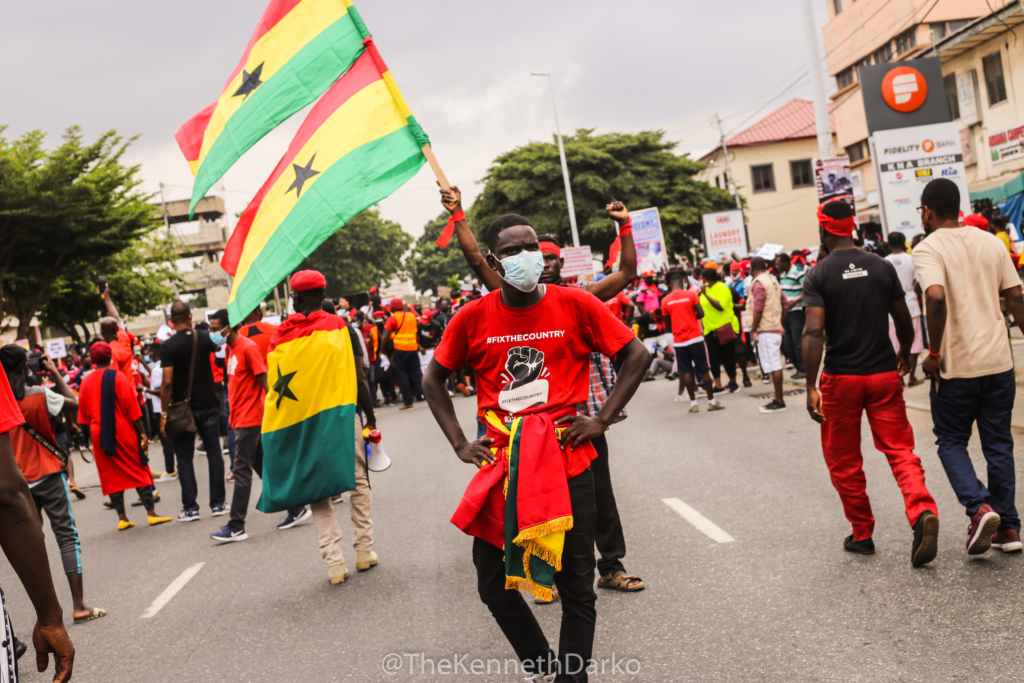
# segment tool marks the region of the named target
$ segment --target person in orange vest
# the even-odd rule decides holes
[[[399,410],[408,410],[414,408],[414,399],[420,399],[422,395],[421,381],[422,375],[417,341],[418,329],[417,317],[414,312],[408,310],[401,298],[395,297],[390,302],[392,314],[385,323],[384,349],[388,347],[389,341],[393,343],[393,352],[391,360],[396,370],[398,383],[403,399],[403,405]]]

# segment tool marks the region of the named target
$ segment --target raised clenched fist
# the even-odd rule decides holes
[[[515,380],[509,385],[509,389],[515,389],[535,380],[538,379],[543,369],[544,359],[544,353],[530,347],[512,347],[508,352],[508,357],[506,363],[506,369]]]

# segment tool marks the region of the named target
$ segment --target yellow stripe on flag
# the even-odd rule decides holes
[[[318,330],[275,347],[268,357],[268,383],[271,390],[267,395],[262,430],[264,434],[295,425],[327,409],[356,403],[358,391],[354,358],[348,329],[344,328],[334,330]]]
[[[304,182],[301,196],[308,194],[327,169],[353,150],[367,143],[387,135],[407,125],[406,117],[384,80],[378,80],[356,93],[334,112],[310,138],[293,160],[294,164],[305,165],[315,153],[313,169],[322,172]],[[242,282],[254,260],[262,251],[277,228],[294,207],[300,198],[295,190],[287,191],[295,180],[296,175],[293,169],[287,169],[280,177],[265,197],[247,236],[234,278],[233,299],[238,284]]]
[[[203,142],[195,168],[200,166],[212,146],[223,130],[227,122],[243,104],[246,98],[234,95],[241,85],[246,72],[251,73],[262,64],[260,80],[266,82],[309,42],[345,15],[352,3],[346,0],[305,0],[297,5],[271,29],[254,44],[245,64],[221,95],[204,133]]]

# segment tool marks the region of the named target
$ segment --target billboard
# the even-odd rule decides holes
[[[941,123],[874,132],[872,139],[880,196],[881,213],[886,234],[899,230],[908,238],[923,231],[918,210],[921,192],[932,179],[944,176],[956,183],[961,192],[961,207],[966,215],[971,210],[960,139],[960,132],[957,123]]]
[[[1018,125],[1013,127],[994,132],[988,135],[988,145],[992,164],[997,164],[1015,160],[1024,156],[1024,125]]]
[[[940,61],[937,57],[903,62],[896,62],[858,68],[858,74],[869,133],[900,128],[948,122],[950,118]]]
[[[632,223],[632,234],[637,252],[637,268],[640,273],[650,270],[656,271],[663,270],[667,265],[667,253],[658,209],[653,207],[637,211],[630,212]]]
[[[702,214],[702,232],[705,254],[712,255],[722,253],[728,255],[734,253],[744,257],[750,252],[742,211],[734,208],[734,210]]]

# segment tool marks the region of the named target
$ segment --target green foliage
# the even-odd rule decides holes
[[[416,240],[412,252],[407,260],[407,267],[416,290],[436,295],[438,286],[445,285],[451,286],[451,280],[455,279],[454,289],[458,290],[460,279],[470,276],[471,270],[458,246],[454,235],[447,249],[441,249],[435,243],[449,220],[447,212],[443,213],[425,226],[423,235]]]
[[[174,300],[174,295],[169,285],[184,282],[170,264],[176,258],[171,241],[153,236],[139,243],[130,245],[120,252],[71,271],[64,272],[52,284],[47,298],[38,313],[39,320],[47,327],[59,326],[66,330],[76,342],[87,341],[78,329],[106,314],[104,305],[96,284],[99,275],[106,277],[111,296],[121,316],[126,317],[138,316]]]
[[[123,263],[140,263],[140,245],[158,224],[149,196],[139,193],[138,166],[124,166],[120,161],[134,138],[126,141],[113,131],[104,134],[94,143],[86,146],[77,127],[68,128],[59,147],[50,151],[43,149],[44,133],[34,130],[11,142],[2,136],[4,128],[0,126],[0,319],[13,314],[19,319],[19,337],[26,335],[32,317],[59,291],[67,297],[88,299],[87,287],[95,292],[95,281],[88,282],[88,276],[106,264],[111,277],[118,272],[117,257]],[[165,298],[161,287],[147,288],[130,307],[134,310],[154,306]],[[135,244],[137,252],[118,256]]]
[[[412,242],[412,237],[395,222],[382,219],[377,209],[371,208],[361,213],[340,229],[304,260],[299,269],[314,269],[324,273],[327,283],[327,295],[333,297],[363,291],[387,281],[400,272],[402,268],[401,258]]]
[[[615,224],[605,216],[604,207],[612,200],[622,200],[630,210],[658,206],[669,254],[687,253],[700,239],[700,215],[706,212],[729,209],[734,206],[729,193],[694,178],[704,165],[685,156],[672,153],[676,143],[665,140],[663,131],[647,131],[634,134],[614,133],[593,136],[592,130],[578,129],[575,135],[563,138],[581,244],[589,244],[594,252],[605,254],[616,236]],[[527,217],[539,233],[553,233],[570,246],[571,236],[557,143],[532,142],[499,156],[484,177],[485,186],[469,213],[479,238],[493,218],[506,213],[516,213]]]

